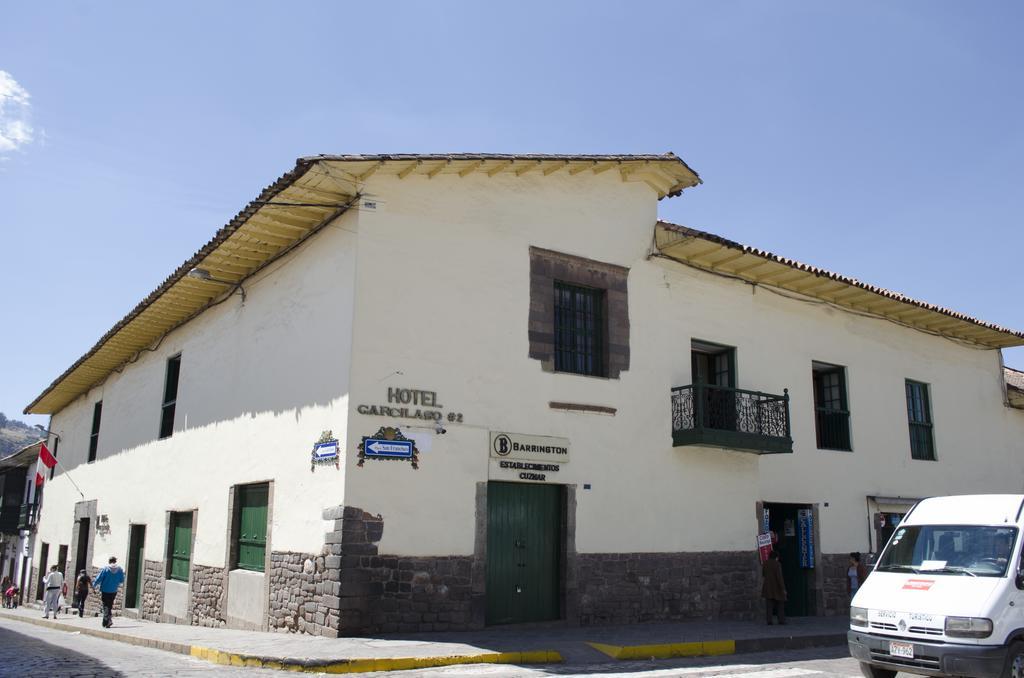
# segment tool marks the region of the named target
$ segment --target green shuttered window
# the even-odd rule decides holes
[[[193,516],[192,512],[175,512],[170,515],[169,536],[169,549],[171,560],[169,579],[188,582],[189,577],[192,537]]]
[[[237,537],[238,568],[255,571],[264,572],[268,515],[268,484],[242,486],[238,488]]]
[[[930,408],[930,396],[928,384],[906,380],[906,399],[912,458],[916,460],[936,460],[933,436],[933,426]]]

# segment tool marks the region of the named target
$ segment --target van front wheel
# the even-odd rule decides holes
[[[1002,675],[1006,678],[1024,678],[1024,642],[1020,641],[1016,641],[1010,646],[1007,657],[1006,665]]]
[[[865,678],[895,678],[897,674],[897,671],[890,670],[877,667],[865,662],[860,662],[860,669]]]

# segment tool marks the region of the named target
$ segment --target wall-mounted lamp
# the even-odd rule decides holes
[[[50,431],[40,424],[37,424],[33,427],[48,435],[53,435],[56,439],[60,440],[60,435],[54,432]]]
[[[243,305],[246,300],[246,293],[243,286],[238,282],[216,278],[212,276],[210,272],[206,269],[196,267],[190,270],[187,277],[207,282],[212,282],[235,287],[240,291],[242,298]]]

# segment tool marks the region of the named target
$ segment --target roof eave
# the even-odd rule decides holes
[[[821,299],[832,304],[861,312],[866,312],[932,333],[994,349],[1024,345],[1024,333],[988,323],[959,312],[922,301],[839,274],[733,241],[717,235],[664,221],[658,221],[657,228],[670,235],[658,238],[658,250],[672,258],[678,258],[688,265],[735,277],[750,283],[774,287]],[[860,290],[858,301],[871,299],[868,308],[857,308],[849,302],[854,296],[841,289]],[[908,322],[896,316],[907,315],[906,308],[921,309],[919,315],[928,321]],[[719,246],[708,251],[706,246],[691,249],[688,243],[698,242]],[[720,258],[708,259],[724,249],[732,253]],[[784,267],[795,273],[778,275]]]

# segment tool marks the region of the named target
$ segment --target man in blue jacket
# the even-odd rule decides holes
[[[108,565],[104,567],[93,581],[93,587],[99,589],[103,608],[103,625],[106,629],[112,626],[112,610],[117,592],[125,577],[124,572],[117,563],[116,557],[109,557]]]

